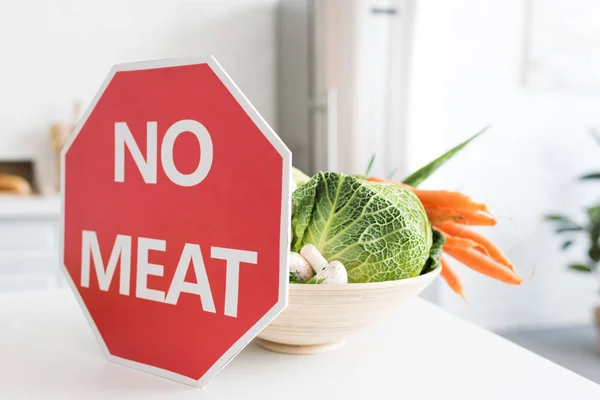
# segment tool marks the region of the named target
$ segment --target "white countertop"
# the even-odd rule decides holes
[[[600,386],[499,337],[463,321],[420,299],[414,299],[386,323],[366,330],[348,340],[345,346],[330,353],[308,356],[294,356],[272,353],[251,344],[203,389],[197,389],[111,363],[105,360],[91,330],[71,293],[67,291],[7,294],[0,295],[0,398],[5,399],[252,399],[425,399],[497,400],[516,399],[600,399]]]
[[[0,195],[0,218],[25,218],[29,217],[36,218],[58,218],[61,212],[60,199],[60,195],[40,196],[36,196]]]

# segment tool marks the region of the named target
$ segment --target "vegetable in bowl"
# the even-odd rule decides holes
[[[293,210],[292,221],[292,251],[299,253],[305,244],[313,244],[325,259],[341,262],[347,270],[349,283],[381,282],[418,276],[428,264],[433,241],[433,232],[423,205],[411,191],[399,186],[372,182],[348,175],[332,172],[320,172],[295,190],[292,197]]]
[[[290,283],[363,283],[392,281],[424,275],[439,267],[443,278],[454,292],[464,297],[462,282],[449,263],[448,256],[479,273],[508,284],[519,285],[524,282],[511,262],[495,244],[477,231],[471,230],[472,226],[494,226],[497,221],[485,204],[476,202],[465,194],[453,191],[417,189],[417,186],[468,144],[484,132],[486,128],[410,175],[401,182],[368,175],[374,160],[372,156],[366,174],[353,176],[332,172],[320,172],[311,178],[294,168],[292,176],[295,186],[292,196],[291,250],[296,264],[290,266]]]

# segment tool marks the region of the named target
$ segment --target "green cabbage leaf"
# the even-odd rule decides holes
[[[445,239],[441,232],[435,229],[432,229],[433,236],[432,237],[432,245],[430,251],[429,257],[424,268],[421,274],[427,273],[435,269],[439,265],[440,261],[443,251],[443,246],[445,242]]]
[[[294,167],[292,167],[292,179],[296,186],[299,186],[309,181],[310,177],[300,170]]]
[[[328,261],[340,261],[346,267],[350,283],[378,282],[413,277],[419,275],[427,265],[433,241],[433,233],[425,211],[420,201],[411,191],[393,184],[369,182],[352,176],[331,172],[320,172],[293,192],[292,199],[293,208],[292,225],[292,251],[298,251],[307,243],[314,244]]]

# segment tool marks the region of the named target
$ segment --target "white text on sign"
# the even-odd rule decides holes
[[[157,239],[139,237],[137,241],[137,272],[135,282],[135,296],[138,298],[176,305],[181,293],[199,295],[203,310],[207,312],[216,313],[214,302],[200,246],[196,244],[186,243],[179,259],[174,275],[167,292],[149,288],[147,284],[148,276],[157,276],[162,277],[164,273],[164,265],[149,263],[149,251],[166,251],[166,241]],[[106,267],[101,254],[96,232],[84,230],[82,234],[81,287],[89,288],[92,260],[100,290],[108,291],[112,281],[118,261],[120,266],[119,291],[121,295],[130,296],[131,259],[132,237],[127,235],[117,235]],[[211,247],[211,258],[226,261],[226,271],[224,315],[237,318],[239,285],[239,271],[241,263],[256,264],[258,256],[256,252],[235,249],[216,247]],[[193,266],[197,282],[188,282],[184,280],[190,264]]]
[[[193,120],[180,120],[169,127],[164,135],[161,146],[160,162],[165,173],[172,182],[178,185],[187,187],[197,185],[205,179],[211,168],[213,157],[213,145],[209,132],[200,122]],[[125,182],[125,147],[127,147],[145,183],[157,184],[157,176],[158,158],[157,147],[158,123],[151,121],[146,124],[146,156],[145,159],[126,122],[115,122],[115,165],[114,182]],[[186,174],[181,173],[174,164],[173,150],[176,139],[182,132],[190,132],[194,134],[200,144],[201,154],[197,167],[192,173]]]

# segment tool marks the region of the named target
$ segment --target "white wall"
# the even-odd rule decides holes
[[[443,70],[444,52],[421,51],[427,55],[421,60],[442,62],[441,66],[415,64],[414,69],[429,67],[432,82],[425,79],[417,80],[413,89],[422,98],[447,93],[446,111],[434,100],[430,109],[424,101],[413,104],[410,135],[414,143],[433,144],[437,151],[424,147],[414,147],[412,167],[417,166],[448,146],[457,143],[487,124],[493,127],[425,185],[429,187],[461,190],[486,203],[500,219],[499,226],[482,230],[506,251],[525,278],[536,268],[535,277],[520,287],[513,287],[498,283],[458,266],[468,298],[466,305],[443,285],[439,285],[437,298],[445,308],[486,327],[500,329],[531,326],[548,326],[590,323],[591,307],[599,301],[596,283],[592,277],[569,272],[565,267],[569,261],[583,260],[584,250],[579,246],[565,255],[557,250],[560,242],[552,233],[551,227],[540,219],[545,212],[560,211],[581,215],[582,207],[600,198],[600,185],[575,183],[576,176],[588,171],[600,169],[600,147],[585,133],[589,127],[600,127],[600,95],[582,95],[525,89],[520,84],[523,48],[524,20],[524,2],[520,0],[453,0],[451,7],[445,7],[447,30],[431,23],[422,40],[447,44],[447,78],[439,80]],[[447,118],[447,130],[433,121]],[[435,12],[425,18],[430,21]]]
[[[0,158],[34,158],[39,161],[38,169],[42,183],[52,182],[54,170],[48,136],[48,126],[53,121],[69,118],[74,100],[79,99],[87,105],[112,64],[139,60],[214,54],[268,122],[275,124],[275,0],[115,1],[38,0],[29,2],[7,1],[0,4]]]
[[[407,164],[411,172],[427,163],[445,151],[448,145],[447,131],[448,119],[448,35],[449,24],[448,17],[448,6],[445,0],[429,1],[415,0],[413,43],[412,47],[408,101],[407,140]]]

